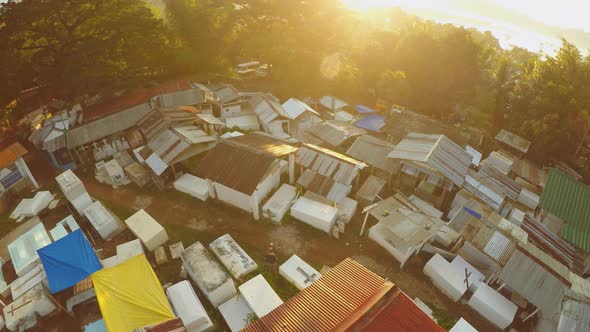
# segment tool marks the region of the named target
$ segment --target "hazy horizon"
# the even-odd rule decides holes
[[[550,1],[521,0],[517,1],[503,0],[342,0],[343,4],[349,8],[360,11],[378,8],[398,7],[407,12],[418,16],[422,18],[444,23],[475,28],[482,31],[491,31],[498,39],[503,48],[507,48],[513,45],[548,54],[554,54],[561,44],[560,38],[564,38],[578,47],[582,52],[587,53],[590,48],[590,20],[586,19],[585,14],[590,5],[573,0],[566,0],[558,2]]]

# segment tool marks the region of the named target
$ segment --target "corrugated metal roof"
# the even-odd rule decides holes
[[[505,235],[487,225],[478,217],[476,212],[462,207],[447,225],[449,227],[460,234],[461,237],[502,265],[506,263],[516,249],[516,243]]]
[[[166,129],[159,134],[154,137],[147,144],[151,150],[155,153],[167,164],[168,164],[179,154],[190,146],[190,144],[182,140],[180,136],[168,129]]]
[[[431,240],[435,236],[438,231],[445,224],[440,219],[432,217],[416,212],[410,211],[406,209],[401,209],[404,218],[402,222],[392,226],[390,229],[410,246],[419,246]],[[391,219],[389,216],[384,222]]]
[[[83,119],[85,124],[99,119],[137,106],[145,103],[149,103],[151,98],[157,95],[184,90],[191,89],[190,83],[185,80],[178,80],[165,83],[155,87],[150,88],[138,89],[124,94],[124,95],[107,100],[84,108],[83,112]]]
[[[354,261],[348,258],[333,268],[327,273],[285,303],[247,327],[243,330],[244,332],[305,331],[323,332],[327,331],[362,330],[376,331],[381,325],[386,327],[385,331],[402,331],[415,332],[444,331],[435,323],[398,289],[385,280]]]
[[[366,164],[346,156],[333,151],[309,144],[303,144],[301,148],[297,151],[295,158],[296,163],[306,168],[309,168],[314,171],[323,176],[330,177],[335,181],[346,185],[350,185],[360,170],[367,166]]]
[[[200,119],[203,122],[208,124],[215,125],[225,126],[225,123],[223,122],[219,119],[211,114],[200,113],[202,114],[197,114],[196,117]]]
[[[368,202],[373,202],[379,194],[385,185],[386,181],[380,178],[370,175],[363,184],[356,194],[356,197],[363,199]]]
[[[200,162],[195,171],[195,175],[218,183],[248,195],[252,194],[275,160],[275,158],[268,155],[254,152],[250,150],[239,148],[223,142],[221,142],[211,149],[207,154]]]
[[[520,250],[516,250],[506,264],[501,270],[498,277],[502,282],[506,283],[509,288],[521,295],[534,305],[540,309],[543,315],[552,316],[559,313],[563,297],[568,286],[561,280],[541,265]]]
[[[559,321],[558,325],[557,332],[583,332],[590,331],[590,304],[583,303],[572,300],[565,300],[563,308]]]
[[[350,194],[352,187],[351,185],[345,185],[341,183],[337,182],[334,182],[334,183],[326,195],[326,198],[330,200],[335,202],[339,202]]]
[[[214,91],[214,92],[217,97],[219,102],[223,104],[235,101],[240,98],[237,90],[234,88],[230,86],[226,86]]]
[[[586,297],[586,298],[590,298],[590,281],[581,277],[573,272],[570,273],[569,281],[571,282],[571,286],[570,290],[575,293],[579,294]]]
[[[249,103],[254,111],[257,115],[261,123],[268,124],[279,117],[289,118],[282,105],[276,101],[265,94],[257,94],[250,99]]]
[[[321,174],[313,173],[315,174],[313,178],[306,188],[310,192],[312,192],[325,197],[327,196],[330,190],[335,183],[332,178],[320,175]]]
[[[400,291],[399,295],[392,298],[390,302],[385,306],[378,316],[373,317],[370,323],[362,327],[362,331],[367,332],[380,332],[384,331],[393,332],[422,331],[426,332],[431,331],[441,332],[445,330],[435,323],[429,316],[416,306],[416,304],[407,296]]]
[[[310,106],[299,100],[294,98],[291,98],[281,105],[285,111],[287,116],[291,119],[295,119],[305,112],[310,112],[316,115],[320,114],[312,108]]]
[[[148,140],[155,136],[162,130],[174,125],[191,123],[197,119],[197,109],[193,107],[170,107],[168,108],[157,108],[152,110],[144,117],[138,121],[137,126],[142,133]]]
[[[302,291],[268,314],[247,327],[242,331],[249,332],[262,331],[266,332],[283,331],[331,331],[363,304],[384,284],[385,280],[349,258],[339,264]]]
[[[0,153],[0,170],[16,161],[23,156],[28,152],[24,146],[18,142],[16,142],[3,149]]]
[[[470,154],[472,157],[472,164],[476,166],[479,166],[479,164],[482,158],[482,154],[474,148],[468,145],[465,148],[466,152]]]
[[[238,144],[255,150],[259,152],[271,155],[275,157],[280,157],[297,152],[298,148],[289,143],[279,139],[275,138],[270,135],[263,133],[256,132],[236,137],[228,138],[227,141],[233,144]]]
[[[388,156],[390,158],[425,163],[438,171],[451,182],[460,187],[462,186],[471,162],[471,157],[465,150],[443,135],[431,135],[415,133],[410,133],[400,142]]]
[[[519,177],[525,180],[532,185],[537,186],[543,188],[545,185],[548,176],[547,172],[544,168],[539,166],[533,162],[525,158],[521,158],[516,156],[510,152],[500,148],[497,152],[500,154],[505,156],[513,161],[512,167],[512,171]]]
[[[134,126],[142,118],[151,111],[151,107],[149,103],[141,104],[117,113],[107,116],[72,129],[67,132],[67,145],[69,149],[74,148],[126,130]],[[65,140],[65,135],[63,136],[59,136],[57,139]]]
[[[468,173],[465,179],[464,188],[475,195],[479,199],[495,210],[500,211],[503,205],[506,195],[502,189],[484,177],[472,170],[468,170]]]
[[[580,182],[556,169],[551,169],[547,183],[540,200],[539,206],[544,210],[564,220],[565,222],[561,234],[563,238],[589,253],[590,251],[590,187]]]
[[[209,135],[203,131],[196,127],[191,125],[187,125],[185,126],[179,126],[171,128],[172,131],[176,133],[187,142],[190,144],[198,144],[210,142],[216,142],[217,138]]]
[[[348,104],[344,101],[336,97],[332,96],[324,96],[320,98],[319,103],[323,106],[331,110],[337,110],[348,106]]]
[[[158,104],[162,107],[189,106],[192,105],[197,105],[203,103],[205,99],[204,94],[202,90],[197,88],[192,89],[188,89],[183,91],[174,92],[170,93],[162,94],[157,97]]]
[[[523,153],[527,153],[529,148],[530,148],[531,142],[517,135],[503,129],[496,135],[495,139]]]
[[[336,147],[340,145],[350,138],[367,134],[367,131],[363,129],[347,123],[334,120],[330,120],[321,123],[310,128],[307,132],[319,138],[323,141],[334,147]]]
[[[516,245],[508,238],[501,233],[497,231],[493,231],[486,243],[481,243],[484,245],[483,250],[484,252],[497,261],[505,264],[512,252],[508,247]]]
[[[528,235],[528,239],[555,259],[568,266],[572,270],[580,274],[583,274],[584,266],[584,254],[579,250],[572,246],[555,234],[546,226],[542,224],[527,214],[523,219],[522,228]]]
[[[579,181],[584,177],[580,174],[578,172],[565,162],[561,160],[558,160],[553,162],[553,168],[555,168],[559,170],[569,176],[574,178]]]
[[[531,243],[519,243],[519,249],[524,252],[536,259],[538,263],[548,268],[555,273],[564,280],[568,280],[569,282],[571,272],[568,267],[563,264],[555,259],[533,244]]]
[[[181,319],[180,318],[176,318],[171,320],[157,324],[145,327],[137,328],[132,332],[185,332],[187,331]]]
[[[400,208],[407,208],[409,207],[393,196],[391,196],[383,200],[377,202],[375,207],[369,211],[370,215],[377,219],[378,221],[382,221],[386,219],[389,214],[393,211],[395,211]]]
[[[500,171],[494,167],[484,161],[480,165],[480,169],[478,173],[484,178],[493,183],[502,189],[506,196],[515,201],[517,201],[519,197],[522,187],[513,179],[504,174]]]
[[[301,185],[305,189],[311,192],[315,193],[319,195],[326,196],[329,191],[335,182],[332,178],[321,175],[314,171],[310,169],[306,169],[301,175],[297,181],[297,184]]]
[[[367,165],[361,161],[352,158],[345,155],[329,149],[310,144],[303,144],[300,150],[304,148],[314,151],[317,153],[324,154],[330,157],[349,164],[357,166],[360,168],[366,167]]]
[[[386,156],[391,153],[395,147],[395,145],[369,135],[360,135],[350,147],[346,153],[348,155],[364,162],[376,168],[390,173],[395,163],[395,162]]]

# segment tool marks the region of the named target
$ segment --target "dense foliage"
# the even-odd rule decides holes
[[[186,76],[200,73],[217,74],[227,80],[231,78],[231,65],[253,59],[273,64],[273,76],[265,85],[281,98],[335,94],[344,99],[369,103],[398,104],[451,123],[462,121],[481,128],[493,136],[500,128],[507,128],[533,141],[532,156],[541,162],[556,159],[570,160],[589,123],[590,90],[590,60],[565,40],[557,56],[543,56],[518,48],[503,51],[492,34],[421,20],[395,9],[359,14],[342,8],[338,0],[293,1],[275,0],[251,0],[243,3],[227,0],[164,0],[165,10],[149,8],[157,1],[125,0],[23,0],[9,2],[0,8],[0,62],[0,102],[5,103],[13,99],[18,90],[39,85],[47,86],[72,99],[170,77]]]

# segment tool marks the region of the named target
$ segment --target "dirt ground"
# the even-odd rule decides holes
[[[402,271],[397,261],[385,251],[366,237],[359,237],[363,217],[357,214],[347,227],[345,234],[339,239],[333,239],[324,233],[292,219],[281,225],[276,225],[266,221],[256,221],[249,215],[237,209],[215,201],[203,202],[184,194],[172,190],[150,192],[131,185],[116,189],[100,184],[90,177],[82,177],[91,196],[106,203],[122,220],[139,208],[143,208],[165,227],[173,241],[182,240],[185,248],[198,240],[206,245],[221,235],[228,233],[257,261],[261,260],[270,242],[276,246],[280,263],[295,253],[318,270],[325,265],[334,266],[347,257],[351,257],[374,272],[392,281],[412,298],[418,297],[427,304],[448,324],[459,317],[464,317],[480,331],[497,331],[494,327],[464,304],[452,302],[432,285],[422,272],[422,268],[430,256],[426,255],[415,256]],[[174,278],[178,273],[180,264],[175,264],[165,273],[156,269],[160,279]],[[169,280],[160,280],[163,284]]]

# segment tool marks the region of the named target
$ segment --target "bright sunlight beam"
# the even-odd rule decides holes
[[[347,8],[357,11],[366,11],[374,9],[379,9],[399,6],[408,5],[412,5],[425,6],[429,4],[434,4],[437,0],[341,0],[341,3]]]

